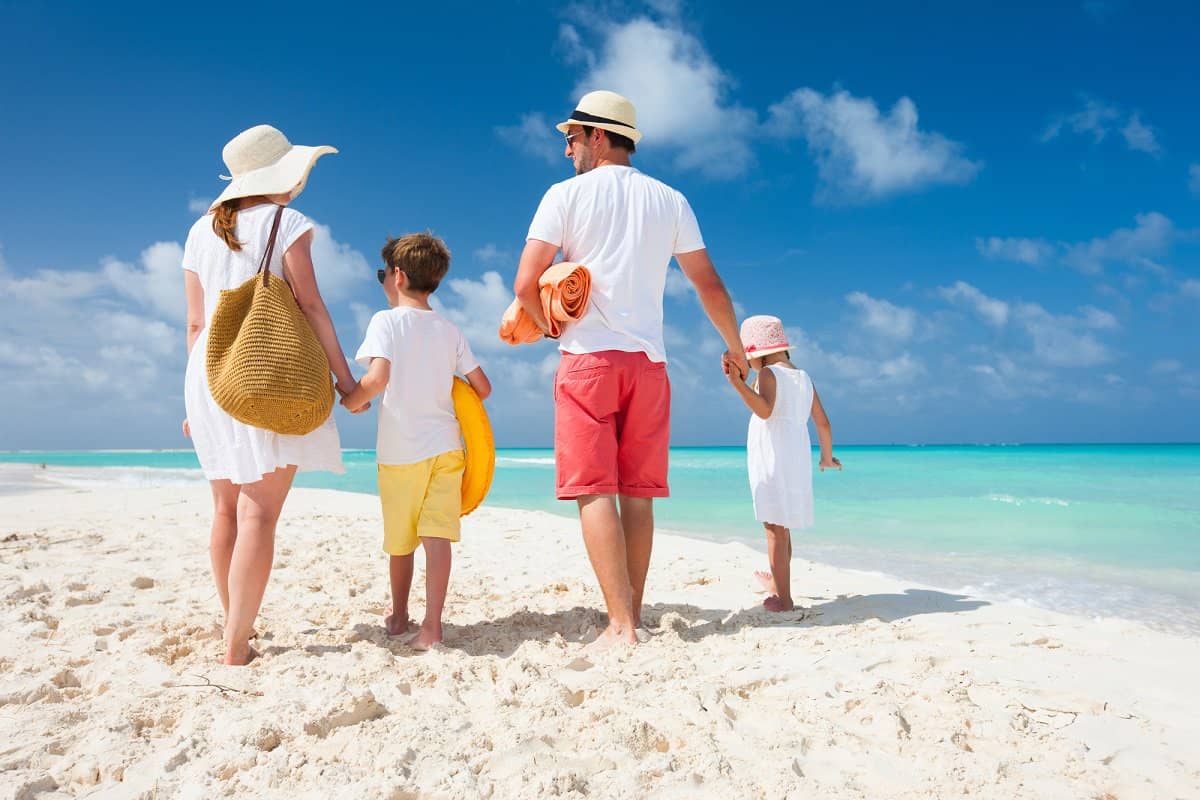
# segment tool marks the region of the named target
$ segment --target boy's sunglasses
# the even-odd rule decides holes
[[[387,268],[377,269],[377,278],[380,284],[384,284],[387,276]]]

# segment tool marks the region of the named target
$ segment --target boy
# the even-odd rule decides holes
[[[350,411],[360,410],[381,391],[377,439],[378,484],[384,520],[384,549],[388,554],[393,607],[384,624],[390,637],[409,631],[408,601],[417,545],[423,546],[426,557],[426,614],[420,629],[405,642],[415,649],[426,650],[443,639],[441,620],[451,565],[451,542],[459,541],[460,497],[464,460],[459,424],[452,409],[451,388],[455,373],[462,374],[482,400],[490,394],[491,385],[459,329],[429,306],[429,298],[449,269],[450,253],[443,241],[425,232],[388,240],[381,253],[386,266],[377,273],[390,307],[373,315],[355,360],[369,368],[356,387],[340,401]]]

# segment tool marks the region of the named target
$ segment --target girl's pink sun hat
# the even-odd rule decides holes
[[[767,315],[757,315],[746,318],[740,328],[740,336],[747,358],[757,358],[790,349],[781,319]]]

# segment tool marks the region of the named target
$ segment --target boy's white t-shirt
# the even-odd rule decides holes
[[[378,312],[372,318],[356,357],[358,363],[368,367],[372,358],[384,358],[390,361],[389,381],[379,400],[377,444],[377,462],[381,464],[407,464],[419,462],[463,447],[460,427],[454,412],[451,394],[454,374],[467,374],[479,366],[465,338],[455,325],[435,311],[402,306]]]
[[[671,256],[705,248],[694,212],[681,192],[628,166],[607,165],[551,186],[542,199],[526,237],[560,246],[566,260],[586,265],[592,276],[590,308],[581,320],[568,326],[559,340],[560,351],[579,354],[610,350],[646,353],[651,361],[666,362],[663,334],[663,296]]]

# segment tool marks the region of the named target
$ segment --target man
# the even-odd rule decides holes
[[[577,500],[586,548],[605,600],[610,624],[593,645],[600,650],[621,643],[635,644],[653,538],[653,498],[667,496],[670,395],[663,338],[662,300],[672,254],[697,291],[703,308],[728,348],[723,360],[744,375],[748,372],[731,300],[707,253],[694,215],[683,194],[631,167],[630,158],[641,138],[632,102],[610,91],[596,91],[585,95],[567,120],[556,127],[566,137],[565,156],[573,160],[577,177],[550,186],[532,220],[513,289],[522,305],[544,332],[549,328],[539,302],[538,278],[552,265],[560,248],[566,260],[583,264],[592,272],[591,305],[583,318],[565,329],[560,338],[561,362],[555,378],[557,498]]]

